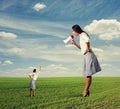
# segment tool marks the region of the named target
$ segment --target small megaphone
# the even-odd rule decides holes
[[[68,36],[68,38],[62,41],[66,44],[68,44],[72,39],[73,41],[74,36],[73,35],[69,35],[71,36]]]

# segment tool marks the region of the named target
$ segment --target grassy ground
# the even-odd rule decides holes
[[[90,91],[91,93],[89,97],[87,97],[83,98],[79,96],[82,92],[84,88],[85,80],[85,78],[81,77],[71,77],[67,78],[38,78],[37,83],[36,81],[37,86],[36,93],[35,97],[29,97],[29,81],[31,81],[27,78],[0,78],[0,109],[120,109],[120,77],[93,77],[93,82]]]

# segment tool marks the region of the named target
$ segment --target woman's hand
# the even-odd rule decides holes
[[[72,44],[76,46],[76,47],[80,49],[80,45],[75,42],[76,41],[72,39],[71,42]]]
[[[71,43],[74,45],[76,45],[75,39],[74,41],[72,38]]]
[[[87,48],[86,52],[87,51],[88,52],[92,52],[92,49],[91,48]]]

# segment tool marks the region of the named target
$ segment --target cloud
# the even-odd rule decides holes
[[[20,55],[24,55],[25,51],[25,50],[21,48],[18,48],[14,47],[16,48],[12,48],[8,50],[7,49],[7,53]]]
[[[0,76],[4,76],[13,77],[28,77],[28,74],[32,73],[32,69],[28,68],[16,68],[9,70],[10,69],[3,70],[5,71],[0,71]]]
[[[34,10],[39,11],[47,7],[45,4],[38,3],[34,5],[33,8]]]
[[[116,20],[112,19],[114,20],[107,20],[103,19],[101,20],[93,20],[93,22],[85,27],[85,30],[89,32],[89,33],[97,36],[102,40],[111,40],[115,39],[120,38],[120,22]]]
[[[112,65],[110,64],[105,64],[107,63],[103,64],[105,63],[101,64],[102,67],[112,67]]]
[[[80,51],[78,49],[61,46],[57,45],[53,47],[52,48],[47,45],[43,44],[42,46],[39,44],[44,40],[40,40],[40,43],[38,43],[39,41],[37,43],[37,39],[32,40],[28,40],[27,38],[27,42],[26,44],[24,39],[20,39],[19,43],[23,44],[20,49],[16,48],[11,48],[8,53],[8,49],[7,52],[7,53],[22,54],[17,52],[18,51],[24,50],[21,48],[24,47],[25,53],[24,55],[20,55],[26,57],[32,59],[30,58],[34,58],[38,59],[47,60],[47,62],[53,61],[52,62],[52,64],[47,64],[45,67],[43,64],[43,70],[40,75],[40,77],[47,77],[64,76],[77,76],[81,75],[82,70],[75,70],[78,69],[83,69],[83,57],[84,56],[80,55]],[[116,69],[118,69],[119,68],[115,65],[109,63],[113,63],[120,62],[119,60],[120,52],[120,48],[116,46],[111,45],[109,46],[103,46],[99,48],[93,48],[94,51],[97,56],[99,61],[100,61],[102,69],[102,73],[97,74],[98,76],[100,75],[102,76],[107,75],[113,75],[112,72]],[[16,76],[26,76],[29,74],[25,73],[27,74],[19,73],[22,71],[30,73],[33,71],[31,70],[35,67],[29,67],[28,69],[20,68],[9,72],[13,72]],[[109,71],[109,74],[104,73],[107,72],[108,72],[108,68],[111,68],[111,71]],[[8,72],[10,71],[5,71]],[[114,74],[115,75],[117,72]],[[112,53],[111,51],[112,49]],[[115,66],[117,67],[114,67]]]
[[[105,55],[104,54],[105,49],[101,47],[102,48],[96,48],[94,47],[92,48],[95,53],[95,54],[101,58]]]
[[[65,72],[69,70],[61,64],[56,64],[58,65],[54,64],[50,64],[52,65],[48,65],[46,68],[47,71],[54,72],[61,72],[62,74],[63,70]]]
[[[49,65],[42,69],[44,70],[40,73],[40,77],[63,77],[68,76],[66,77],[71,76],[80,76],[80,73],[77,73],[76,70],[75,70],[72,68],[67,67],[62,64],[51,64]]]
[[[30,20],[32,21],[26,20],[12,19],[8,19],[6,18],[10,16],[6,16],[2,18],[0,18],[0,25],[2,28],[6,28],[13,29],[29,33],[40,34],[52,36],[62,38],[66,36],[67,37],[66,35],[70,35],[68,34],[68,30],[70,30],[71,26],[70,28],[70,24],[66,23],[67,24],[59,22],[43,21],[36,21]]]
[[[46,39],[41,38],[39,39],[26,39],[28,40],[22,39],[17,39],[14,41],[7,41],[3,43],[1,42],[3,41],[0,41],[2,46],[6,46],[8,48],[0,48],[0,53],[4,53],[3,54],[8,56],[17,55],[25,58],[25,57],[29,58],[33,58],[45,60],[55,62],[61,62],[65,63],[72,62],[77,62],[77,61],[80,56],[79,57],[80,51],[73,48],[76,48],[72,46],[70,47],[65,46],[62,40],[61,39],[61,44],[53,46],[52,47],[49,45],[51,42],[50,38]],[[74,56],[74,58],[70,58],[72,57]],[[53,41],[54,43],[54,40]],[[61,45],[62,44],[64,45]]]
[[[24,56],[27,57],[32,58],[41,59],[54,62],[61,62],[65,63],[72,62],[76,62],[78,59],[79,55],[78,55],[79,53],[80,52],[75,49],[69,48],[65,48],[67,47],[57,45],[53,47],[48,47],[48,46],[43,44],[41,47],[39,44],[34,45],[34,41],[33,44],[26,43],[28,44],[28,48],[27,46],[26,51],[27,51]],[[74,58],[70,58],[72,57],[74,56]]]
[[[7,60],[3,62],[2,65],[9,65],[13,64],[13,62],[9,60]]]
[[[78,73],[74,70],[65,66],[61,64],[49,64],[46,66],[42,66],[42,69],[39,75],[39,77],[63,77],[68,76],[66,77],[71,76],[80,76],[80,73]],[[29,66],[31,67],[21,68],[16,68],[9,70],[7,69],[3,71],[0,71],[0,76],[5,76],[20,77],[28,77],[29,74],[32,73],[33,69],[34,68],[38,69],[38,67],[34,66]]]
[[[0,2],[0,10],[4,10],[8,9],[8,8],[13,6],[16,2],[16,0],[12,0],[12,2],[8,0],[3,0],[5,1]]]
[[[120,47],[111,45],[109,46],[105,46],[101,48],[105,51],[102,53],[101,51],[100,55],[101,59],[106,62],[120,62],[119,58],[120,54]]]
[[[17,35],[13,34],[15,33],[4,32],[0,32],[0,37],[3,38],[9,39],[13,39],[17,38]]]
[[[24,56],[25,52],[26,52],[24,48],[19,48],[13,47],[15,48],[4,49],[0,49],[0,52],[8,55],[15,55]]]
[[[96,52],[100,52],[99,53],[104,51],[104,50],[100,48],[95,48],[94,46],[93,50]]]

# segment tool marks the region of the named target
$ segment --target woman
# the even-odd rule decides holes
[[[89,90],[92,80],[92,75],[100,71],[101,71],[101,69],[98,61],[97,58],[93,52],[90,45],[90,38],[88,34],[84,31],[83,31],[79,25],[75,25],[72,27],[72,31],[73,35],[74,35],[80,38],[80,44],[78,44],[74,41],[76,40],[71,40],[72,45],[73,44],[80,49],[81,49],[81,51],[84,56],[84,68],[83,75],[87,76],[86,77],[86,82],[84,90],[82,96],[84,97],[89,96],[90,92]]]
[[[33,69],[33,74],[32,72],[29,76],[30,79],[31,77],[30,88],[30,96],[35,96],[36,82],[37,79],[41,70],[41,65],[39,71],[36,70],[38,69]]]

